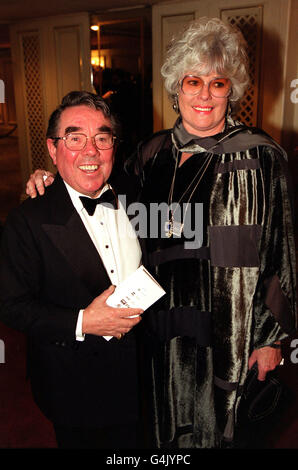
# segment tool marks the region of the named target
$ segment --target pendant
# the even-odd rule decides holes
[[[184,224],[174,220],[170,220],[165,223],[165,234],[167,238],[169,238],[173,236],[173,235],[180,238],[181,236]]]
[[[170,238],[172,236],[173,232],[172,227],[173,229],[173,222],[169,220],[165,224],[165,234],[167,238]]]
[[[172,234],[180,238],[181,236],[184,224],[174,220],[172,222]]]

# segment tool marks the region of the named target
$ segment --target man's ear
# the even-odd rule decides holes
[[[47,145],[49,153],[53,161],[54,165],[56,165],[56,155],[57,149],[55,145],[53,139],[48,138],[47,141]]]

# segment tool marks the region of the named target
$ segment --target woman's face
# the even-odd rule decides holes
[[[214,135],[222,131],[224,127],[226,110],[228,102],[228,97],[216,97],[212,96],[209,90],[209,85],[210,81],[216,78],[219,78],[219,74],[211,72],[210,75],[205,76],[201,75],[200,77],[204,83],[199,93],[195,95],[184,94],[182,90],[179,90],[178,101],[183,124],[185,128],[189,133],[203,137]]]

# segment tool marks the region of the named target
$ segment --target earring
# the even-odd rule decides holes
[[[173,108],[176,113],[179,114],[179,110],[178,97],[178,93],[177,93],[174,98]]]
[[[226,116],[229,117],[231,116],[232,112],[232,107],[230,101],[228,101],[226,111]]]

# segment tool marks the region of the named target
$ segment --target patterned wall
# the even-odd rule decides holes
[[[40,42],[38,33],[27,34],[22,36],[22,46],[25,87],[25,97],[26,109],[25,113],[28,121],[28,144],[31,156],[31,172],[38,168],[45,168],[46,164],[46,159],[44,143],[45,142],[44,119],[44,111],[42,89]]]
[[[222,19],[239,28],[241,31],[247,43],[250,66],[249,70],[250,78],[250,86],[240,103],[235,117],[245,124],[251,126],[255,126],[259,125],[258,118],[258,102],[260,83],[260,72],[262,29],[263,6],[255,7],[239,9],[223,10],[221,14]]]

